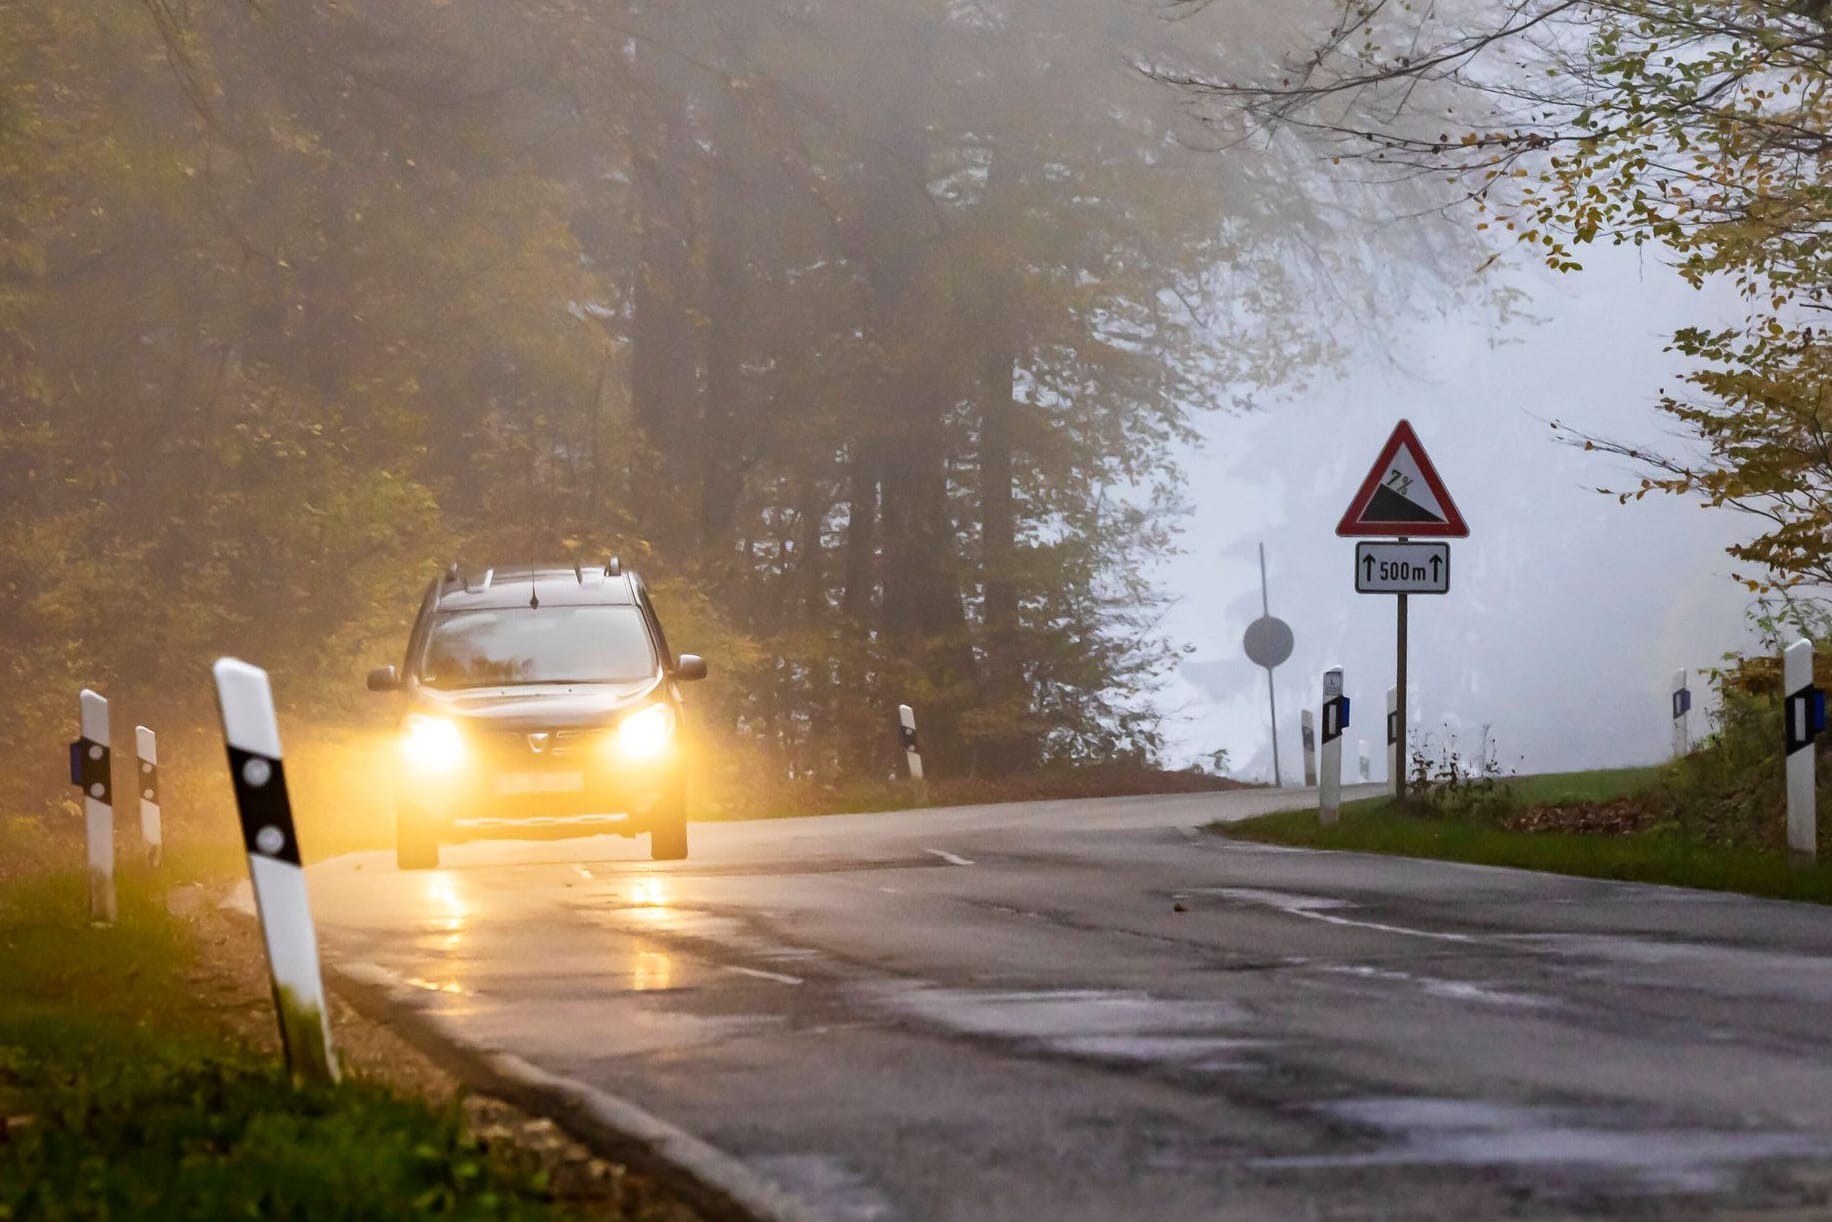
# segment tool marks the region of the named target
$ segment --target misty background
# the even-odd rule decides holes
[[[361,691],[366,668],[397,661],[426,580],[447,566],[620,556],[647,575],[676,648],[706,654],[714,677],[695,692],[708,794],[796,809],[897,773],[896,705],[917,705],[934,777],[982,779],[1110,765],[1152,775],[1226,749],[1239,776],[1269,774],[1263,679],[1238,653],[1259,598],[1254,544],[1267,543],[1274,608],[1297,632],[1278,692],[1294,777],[1297,714],[1327,663],[1346,666],[1358,736],[1375,729],[1392,669],[1392,600],[1355,596],[1334,520],[1396,418],[1411,417],[1471,523],[1447,598],[1417,600],[1412,667],[1416,729],[1489,724],[1508,765],[1524,770],[1653,759],[1663,747],[1666,679],[1739,645],[1744,598],[1718,549],[1741,528],[1734,515],[1651,501],[1625,508],[1586,490],[1617,475],[1608,461],[1554,445],[1543,416],[1633,439],[1651,430],[1665,334],[1729,304],[1682,288],[1656,261],[1598,254],[1590,271],[1560,279],[1501,266],[1434,179],[1346,175],[1300,138],[1252,131],[1161,78],[1263,73],[1327,26],[1333,5],[1136,5],[1104,0],[802,0],[794,5],[496,2],[94,7],[51,0],[15,9],[0,71],[6,127],[0,351],[1,802],[30,811],[67,798],[61,753],[76,688],[92,684],[171,744],[173,785],[218,794],[208,662],[235,653],[272,670],[292,744],[329,753],[315,774],[350,778],[335,803],[374,806],[374,773],[346,762],[391,729],[391,706]]]
[[[1201,449],[1186,456],[1195,502],[1184,553],[1165,565],[1165,584],[1180,596],[1168,622],[1195,647],[1166,700],[1178,749],[1191,757],[1227,746],[1239,775],[1271,779],[1265,672],[1244,659],[1239,636],[1261,610],[1256,544],[1266,543],[1272,610],[1295,630],[1294,655],[1277,673],[1282,767],[1288,784],[1300,774],[1298,709],[1320,706],[1321,671],[1342,664],[1355,722],[1345,737],[1344,766],[1353,776],[1358,739],[1369,742],[1374,778],[1385,778],[1384,709],[1395,668],[1395,599],[1353,593],[1354,540],[1335,537],[1334,526],[1396,420],[1410,418],[1470,526],[1470,538],[1453,540],[1451,593],[1411,599],[1410,723],[1434,748],[1452,735],[1467,754],[1477,749],[1487,722],[1504,769],[1536,772],[1655,762],[1670,754],[1669,691],[1674,670],[1691,671],[1694,739],[1707,731],[1712,692],[1698,671],[1756,643],[1745,617],[1754,596],[1729,575],[1738,568],[1722,549],[1754,533],[1744,516],[1661,495],[1623,504],[1595,489],[1637,486],[1627,462],[1558,442],[1547,420],[1662,450],[1684,447],[1652,404],[1683,359],[1664,351],[1675,328],[1739,321],[1741,306],[1723,285],[1694,291],[1653,253],[1624,247],[1587,251],[1585,271],[1561,275],[1518,265],[1488,274],[1519,294],[1517,315],[1506,321],[1483,309],[1438,311],[1422,305],[1349,357],[1341,373],[1243,418],[1209,420]]]

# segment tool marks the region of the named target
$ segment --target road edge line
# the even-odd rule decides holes
[[[418,1005],[419,995],[378,964],[327,962],[335,991],[372,1021],[383,1022],[430,1058],[476,1088],[550,1120],[600,1155],[664,1182],[708,1222],[831,1222],[828,1218],[732,1156],[628,1100],[582,1082],[543,1070],[520,1056],[478,1044],[461,1034],[452,1023]]]

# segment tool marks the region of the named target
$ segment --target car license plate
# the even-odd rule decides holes
[[[497,791],[504,794],[520,794],[574,792],[584,789],[584,773],[577,771],[554,771],[550,772],[517,772],[500,774],[497,780]]]

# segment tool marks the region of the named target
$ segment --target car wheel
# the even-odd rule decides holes
[[[425,813],[405,802],[397,803],[396,822],[396,847],[397,867],[401,870],[415,870],[436,868],[439,864],[440,848],[435,828]]]
[[[684,799],[669,802],[664,810],[658,813],[650,831],[650,846],[652,859],[657,861],[686,859],[688,855],[688,842]]]

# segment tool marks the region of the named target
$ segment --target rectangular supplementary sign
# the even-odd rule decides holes
[[[1385,594],[1446,594],[1449,588],[1450,568],[1449,544],[1442,542],[1366,542],[1357,543],[1355,566],[1355,588],[1358,593]]]

